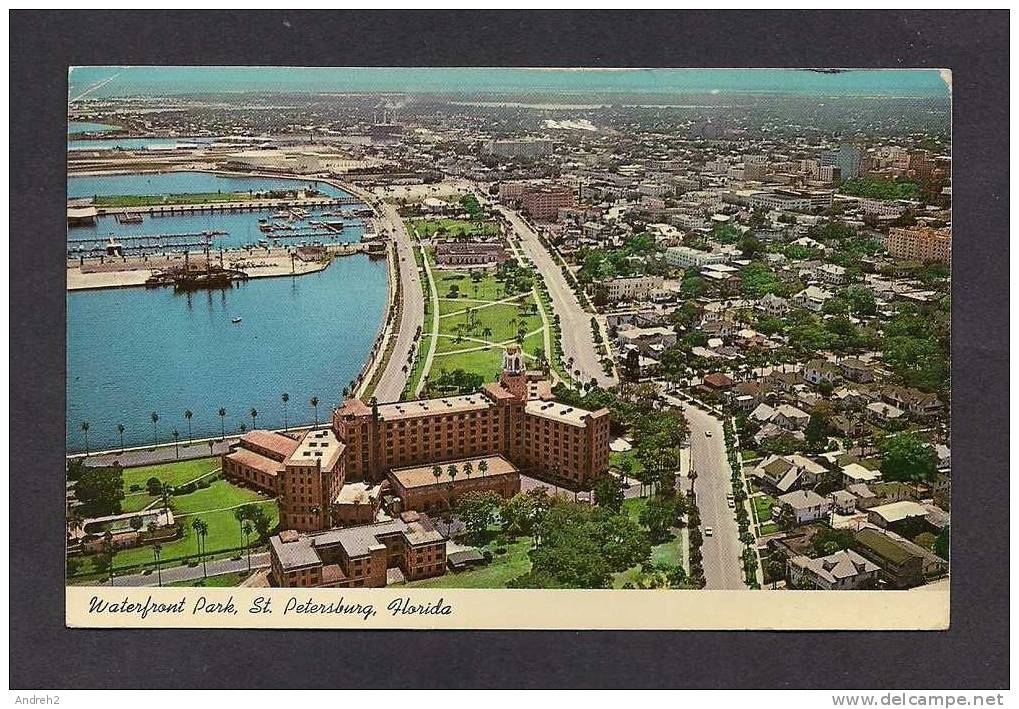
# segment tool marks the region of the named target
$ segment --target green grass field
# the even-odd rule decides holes
[[[466,271],[445,271],[432,268],[439,299],[439,326],[429,378],[435,378],[440,372],[460,369],[483,376],[487,382],[497,379],[501,363],[504,343],[515,341],[522,327],[525,334],[523,342],[524,352],[533,356],[539,348],[544,348],[544,334],[535,331],[544,327],[533,293],[508,294],[492,272],[486,272],[480,280],[474,281]],[[428,342],[424,342],[412,369],[408,391],[420,380]],[[431,327],[431,304],[426,307],[425,329],[427,334]],[[454,284],[459,297],[448,297]],[[494,302],[513,297],[511,302]],[[432,264],[432,255],[428,252],[427,257]]]
[[[123,469],[125,499],[122,504],[122,512],[132,512],[142,510],[156,499],[145,492],[147,480],[153,476],[172,486],[179,486],[218,471],[220,467],[220,457],[207,457],[197,459],[164,464]],[[132,492],[132,485],[138,488]]]
[[[242,546],[244,542],[233,508],[246,503],[256,503],[264,506],[275,524],[278,517],[278,510],[275,501],[253,491],[220,479],[209,486],[186,495],[171,496],[170,503],[176,518],[186,531],[183,538],[164,544],[161,553],[164,565],[175,565],[174,560],[198,553],[197,538],[190,526],[195,517],[200,517],[210,526],[206,542],[206,550],[209,555]],[[218,457],[212,457],[143,467],[123,469],[126,492],[133,485],[143,485],[151,477],[155,477],[174,486],[178,486],[217,471],[221,465]],[[114,568],[150,563],[154,560],[151,545],[119,551],[114,558]],[[128,493],[123,508],[125,512],[136,511],[155,499],[146,494]],[[86,573],[92,569],[89,562],[81,572]]]
[[[206,541],[206,551],[210,554],[239,547],[245,543],[232,508],[218,511],[198,511],[176,517],[185,526],[186,532],[183,538],[163,545],[161,555],[164,565],[175,565],[172,560],[198,554],[197,538],[190,526],[195,516],[201,517],[210,527]],[[114,567],[127,566],[142,563],[150,563],[153,559],[152,547],[144,546],[118,552],[114,560]],[[274,501],[264,500],[259,503],[269,512],[275,525],[278,516],[278,510]]]
[[[165,584],[165,586],[176,587],[236,587],[247,577],[247,573],[228,573],[201,579]]]

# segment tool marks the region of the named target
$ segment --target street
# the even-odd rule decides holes
[[[419,327],[423,327],[424,305],[421,283],[413,253],[412,241],[395,207],[387,203],[381,203],[380,218],[380,227],[389,233],[396,247],[401,286],[401,291],[396,298],[402,298],[402,305],[399,328],[393,350],[373,394],[380,403],[398,401],[405,387],[410,372],[403,369],[414,346],[414,337]]]
[[[615,378],[604,373],[592,335],[590,322],[593,315],[584,310],[562,273],[560,266],[541,243],[537,235],[521,218],[516,212],[498,204],[492,205],[505,216],[520,238],[524,250],[544,279],[551,297],[554,311],[560,318],[563,351],[565,360],[573,359],[573,369],[579,369],[584,382],[593,379],[602,387],[615,385]]]
[[[743,546],[739,539],[739,532],[734,510],[728,507],[728,495],[732,493],[731,473],[726,454],[722,424],[720,420],[693,406],[666,395],[665,400],[675,406],[682,405],[690,428],[691,454],[691,467],[697,473],[694,488],[701,519],[702,534],[709,526],[713,531],[710,537],[704,534],[702,550],[706,588],[710,590],[746,590],[742,565]],[[705,435],[706,430],[711,432],[711,438]]]
[[[179,566],[161,569],[162,585],[200,579],[204,576],[202,564],[192,567],[186,566]],[[248,562],[246,554],[240,560],[222,559],[207,561],[206,565],[209,577],[236,572],[246,572],[248,568]],[[153,568],[152,574],[144,574],[140,573],[124,576],[114,577],[112,585],[127,587],[156,586],[159,581],[159,577]],[[251,554],[251,571],[268,567],[270,563],[268,552]]]

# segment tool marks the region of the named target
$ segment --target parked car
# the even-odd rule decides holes
[[[705,437],[709,437],[708,438],[712,437],[712,431],[708,430],[706,430],[705,433]]]
[[[713,534],[713,528],[711,527],[706,527],[704,531],[704,536],[707,537],[711,537]]]

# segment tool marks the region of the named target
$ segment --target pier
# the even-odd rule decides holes
[[[98,216],[113,215],[146,215],[150,216],[175,215],[210,212],[236,213],[313,207],[346,206],[362,205],[362,201],[354,197],[310,197],[306,198],[274,199],[258,199],[247,201],[231,201],[191,204],[167,204],[120,207],[95,207]]]
[[[111,255],[116,251],[158,251],[170,249],[181,250],[198,249],[203,250],[210,248],[215,237],[225,235],[225,232],[214,232],[120,236],[110,235],[68,239],[67,255],[78,254],[87,254],[101,252]]]

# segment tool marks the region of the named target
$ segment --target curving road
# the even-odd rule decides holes
[[[732,493],[731,474],[725,448],[722,422],[710,414],[670,396],[665,399],[674,405],[682,405],[690,428],[692,468],[696,471],[695,492],[701,519],[702,534],[708,527],[712,528],[712,536],[703,535],[702,553],[706,587],[710,590],[746,590],[742,566],[743,546],[739,539],[739,531],[734,512],[728,505],[728,495]],[[705,436],[709,430],[712,436]]]
[[[590,323],[592,314],[584,310],[562,273],[561,268],[542,244],[533,229],[514,211],[504,206],[492,203],[494,207],[508,220],[520,239],[524,250],[544,279],[552,301],[554,312],[560,316],[563,353],[566,360],[573,359],[573,368],[581,370],[581,378],[586,381],[593,379],[602,387],[610,387],[616,383],[615,378],[604,373],[591,331]]]
[[[391,402],[399,400],[408,379],[409,371],[402,371],[408,360],[408,354],[414,349],[414,337],[418,328],[423,326],[424,306],[421,282],[413,253],[413,243],[394,205],[382,203],[379,210],[380,230],[386,231],[396,246],[397,260],[400,275],[401,291],[396,297],[402,298],[401,315],[394,348],[374,393],[379,402]]]

